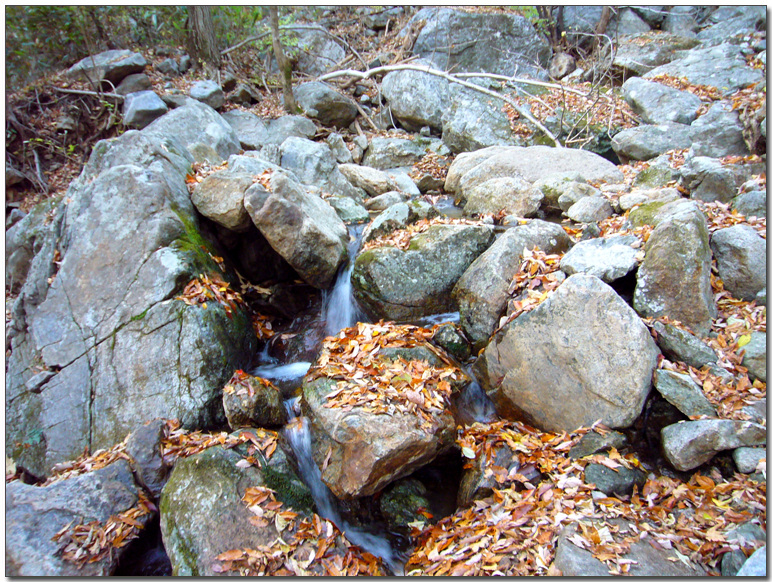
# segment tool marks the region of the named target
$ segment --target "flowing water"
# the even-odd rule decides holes
[[[325,323],[325,333],[329,336],[336,336],[341,329],[355,325],[359,321],[363,321],[363,314],[353,295],[351,280],[351,275],[354,265],[354,260],[362,244],[362,235],[365,225],[351,225],[349,235],[350,241],[348,247],[348,262],[341,270],[333,288],[329,293],[325,294],[322,312],[322,319]]]

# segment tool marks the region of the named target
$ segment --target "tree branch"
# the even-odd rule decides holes
[[[509,98],[493,91],[462,80],[454,75],[425,66],[424,65],[392,65],[373,68],[363,72],[350,69],[328,73],[319,77],[319,82],[342,76],[350,76],[365,79],[377,75],[395,71],[410,70],[422,72],[445,79],[450,82],[456,83],[473,90],[494,97],[507,103],[515,109],[518,113],[529,121],[553,142],[556,147],[562,147],[560,141],[540,122],[528,111]]]

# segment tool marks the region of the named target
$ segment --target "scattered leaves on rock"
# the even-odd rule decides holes
[[[460,218],[451,218],[439,216],[431,219],[421,219],[409,225],[403,229],[396,230],[367,241],[362,247],[362,251],[368,250],[384,246],[392,246],[402,250],[407,250],[414,236],[427,232],[432,226],[439,225],[479,225],[484,224],[480,221]]]
[[[230,288],[229,283],[225,282],[219,275],[215,274],[208,275],[204,274],[200,274],[198,278],[194,279],[187,284],[181,295],[174,298],[183,301],[187,306],[199,305],[206,310],[208,301],[215,301],[222,304],[228,316],[232,316],[234,310],[244,305],[244,301],[240,293]]]

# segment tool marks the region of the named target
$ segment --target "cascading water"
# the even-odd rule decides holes
[[[291,446],[296,458],[301,478],[311,491],[319,515],[333,522],[349,541],[381,559],[394,575],[403,575],[403,567],[387,539],[364,531],[349,524],[343,520],[336,506],[335,499],[331,492],[321,479],[321,472],[312,457],[310,431],[307,420],[299,414],[299,398],[293,398],[284,402],[290,421],[285,427],[283,432]]]
[[[353,270],[355,257],[361,246],[364,225],[351,225],[349,233],[350,241],[348,247],[348,263],[340,271],[333,288],[324,298],[322,314],[322,318],[325,323],[325,333],[329,336],[337,335],[341,329],[355,325],[361,319],[362,313],[353,296],[351,280],[351,274]]]

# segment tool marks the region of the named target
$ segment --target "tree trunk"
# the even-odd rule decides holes
[[[188,33],[187,42],[189,55],[196,66],[203,66],[208,73],[212,73],[220,68],[221,56],[217,46],[210,6],[188,6],[187,29]]]
[[[600,19],[595,28],[594,33],[596,36],[593,43],[593,51],[597,50],[600,45],[601,36],[605,34],[613,12],[612,8],[609,6],[604,6],[601,15]]]
[[[291,114],[296,114],[298,109],[292,89],[292,67],[283,50],[280,40],[278,8],[275,4],[269,7],[271,25],[272,43],[273,49],[281,75],[285,110]]]

